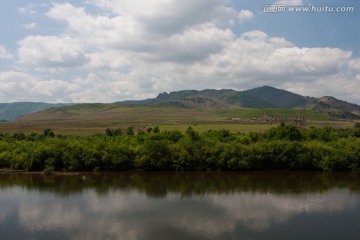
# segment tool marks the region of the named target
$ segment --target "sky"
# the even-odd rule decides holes
[[[133,0],[56,0],[52,1],[38,0],[0,0],[0,102],[13,102],[22,101],[60,103],[107,102],[152,98],[161,93],[189,89],[233,89],[241,91],[266,85],[288,90],[306,96],[331,96],[354,103],[360,104],[360,2],[356,0]]]

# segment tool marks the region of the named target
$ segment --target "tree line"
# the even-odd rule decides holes
[[[240,171],[281,169],[302,170],[347,171],[358,171],[360,167],[360,128],[336,129],[329,127],[304,129],[296,126],[282,124],[264,132],[232,133],[227,130],[210,130],[200,134],[190,126],[185,133],[176,130],[172,131],[160,131],[159,127],[149,128],[145,131],[135,131],[134,127],[129,127],[123,132],[119,129],[108,129],[103,133],[98,133],[91,136],[66,136],[56,135],[52,130],[47,129],[41,134],[34,133],[26,134],[20,132],[12,134],[6,133],[0,133],[0,169],[10,169],[32,171],[43,171],[47,173],[55,171],[120,171],[138,169],[153,171],[209,170]]]

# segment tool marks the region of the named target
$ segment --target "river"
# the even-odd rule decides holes
[[[331,173],[274,171],[276,172],[133,172],[65,174],[47,176],[40,174],[18,173],[0,173],[0,240],[32,239],[100,239],[148,240],[205,239],[286,239],[317,240],[322,239],[333,240],[360,239],[360,175],[353,173]]]

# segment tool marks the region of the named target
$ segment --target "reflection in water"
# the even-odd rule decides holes
[[[272,239],[317,239],[321,238],[332,239],[351,237],[355,239],[360,237],[360,231],[357,227],[360,216],[359,176],[350,174],[286,173],[282,172],[262,173],[123,173],[58,176],[49,176],[21,174],[0,174],[0,227],[1,239]],[[343,229],[347,232],[339,236],[339,230]]]
[[[240,194],[228,196],[215,196],[213,200],[214,206],[220,207],[226,211],[228,216],[232,218],[233,222],[240,221],[244,222],[248,227],[256,229],[263,229],[267,228],[272,224],[276,224],[288,221],[289,218],[296,214],[309,213],[311,214],[320,213],[330,214],[353,208],[359,203],[360,199],[354,195],[347,195],[349,191],[334,190],[320,194],[308,194],[286,195],[262,194]]]

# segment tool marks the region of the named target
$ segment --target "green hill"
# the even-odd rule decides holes
[[[210,108],[225,109],[248,108],[292,108],[305,105],[309,102],[309,98],[283,90],[266,86],[261,87],[245,91],[237,91],[230,89],[224,89],[220,90],[208,89],[200,91],[194,90],[185,90],[167,93],[160,93],[156,98],[139,101],[132,101],[118,102],[118,104],[133,105],[140,105],[136,103],[141,103],[145,105],[170,106],[176,106],[196,108]]]
[[[287,109],[249,109],[245,108],[233,109],[206,109],[185,107],[163,106],[127,106],[115,104],[78,104],[56,108],[52,108],[26,115],[8,123],[4,123],[0,124],[0,132],[13,132],[22,131],[26,132],[35,131],[40,132],[47,128],[49,128],[60,134],[91,134],[95,132],[103,132],[107,128],[115,129],[119,128],[123,130],[130,126],[134,126],[137,131],[141,130],[146,131],[148,127],[159,126],[163,129],[178,130],[184,131],[188,126],[192,126],[200,131],[206,131],[210,129],[220,129],[224,128],[235,132],[262,131],[267,129],[276,124],[284,121],[290,124],[295,124],[295,120],[299,117],[304,117],[309,124],[315,121],[330,121],[329,117],[311,110]]]
[[[278,89],[271,87],[267,86],[263,86],[263,87],[256,88],[242,92],[247,96],[249,96],[255,98],[264,102],[269,105],[269,104],[276,108],[293,108],[303,106],[308,103],[310,99],[306,97],[284,90]]]
[[[145,129],[150,126],[160,125],[172,127],[194,125],[212,125],[207,130],[219,126],[232,124],[237,126],[233,131],[240,131],[239,126],[243,124],[269,124],[278,123],[283,121],[297,124],[305,118],[307,122],[336,120],[334,124],[339,125],[339,119],[352,120],[360,118],[360,106],[330,97],[316,98],[306,97],[273,87],[266,86],[245,91],[237,91],[229,89],[218,90],[208,89],[200,91],[194,90],[186,90],[168,93],[161,93],[156,98],[137,101],[130,101],[118,102],[113,104],[95,103],[67,105],[65,106],[42,103],[22,103],[0,104],[0,119],[10,120],[17,119],[10,123],[0,123],[0,131],[6,131],[15,132],[20,130],[29,131],[40,131],[46,128],[58,129],[62,132],[68,133],[81,131],[88,132],[102,131],[106,128],[119,128],[123,129],[129,126],[135,126],[139,129]]]
[[[329,96],[325,96],[317,99],[314,99],[303,107],[304,109],[311,110],[325,114],[333,118],[340,119],[348,119],[355,120],[359,119],[360,115],[360,106],[358,105],[349,103]]]
[[[119,102],[116,104],[129,105],[163,106],[172,107],[176,107],[204,109],[241,109],[245,108],[254,109],[305,109],[320,113],[333,119],[349,119],[353,120],[360,119],[360,105],[353,104],[331,97],[316,98],[312,97],[307,97],[284,90],[268,86],[260,87],[244,91],[237,91],[230,89],[224,89],[220,90],[208,89],[200,91],[194,90],[185,90],[167,93],[160,93],[156,98],[139,101],[131,101]]]

